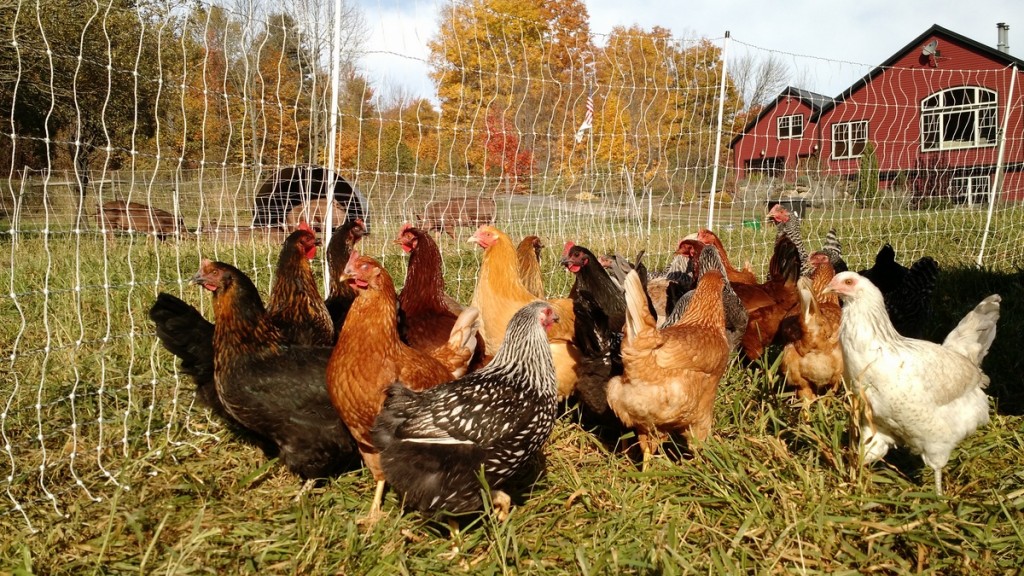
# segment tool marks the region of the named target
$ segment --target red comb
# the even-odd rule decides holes
[[[297,229],[311,232],[313,231],[312,229],[306,221],[305,219],[304,219],[300,221],[300,222]]]
[[[567,241],[564,246],[563,252],[562,255],[563,257],[567,256],[569,252],[575,245],[572,241]]]

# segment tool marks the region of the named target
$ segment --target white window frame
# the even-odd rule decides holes
[[[842,159],[859,158],[862,154],[868,140],[869,130],[869,125],[867,120],[857,120],[832,124],[831,129],[832,140],[831,155],[832,159]],[[846,154],[842,155],[837,154],[837,148],[836,143],[839,141],[845,143],[846,149]],[[845,137],[841,138],[836,134],[842,130],[845,129],[846,133]],[[860,151],[855,151],[859,142],[860,144]]]
[[[777,118],[777,136],[779,140],[790,139],[798,139],[802,138],[804,127],[804,120],[801,114],[782,116]],[[785,129],[785,135],[782,133]],[[795,132],[798,128],[799,132]]]
[[[998,93],[990,89],[978,86],[957,86],[936,92],[923,99],[920,106],[921,151],[930,151],[981,148],[996,146],[998,138]],[[971,128],[971,134],[960,134],[969,138],[954,138],[956,131],[964,132],[964,123]],[[962,119],[962,123],[956,123],[958,118]]]
[[[989,197],[991,193],[991,178],[987,175],[979,175],[977,176],[965,176],[953,177],[950,182],[951,194],[954,198],[963,197],[966,201],[967,207],[983,206],[987,206]]]

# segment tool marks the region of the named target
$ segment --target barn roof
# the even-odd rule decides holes
[[[830,97],[810,91],[790,86],[783,90],[776,98],[773,102],[765,106],[755,118],[748,122],[741,132],[734,137],[730,142],[729,147],[732,148],[743,136],[757,125],[763,117],[778,105],[781,101],[787,97],[792,97],[799,100],[810,108],[812,112],[812,117],[819,113],[822,107],[833,101]]]
[[[865,86],[885,70],[891,67],[910,52],[919,49],[922,42],[929,37],[934,36],[943,37],[966,46],[975,52],[990,58],[1007,66],[1015,65],[1020,69],[1024,69],[1024,60],[1020,59],[945,28],[937,24],[933,25],[849,87],[822,107],[810,118],[810,122],[816,122],[822,115],[844,101],[861,88]]]

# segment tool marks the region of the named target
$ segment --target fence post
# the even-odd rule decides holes
[[[728,44],[731,33],[727,30],[724,37],[721,57],[722,61],[722,65],[716,135],[715,148],[713,162],[713,168],[707,228],[713,229],[714,211],[720,161],[720,154],[723,131],[724,104],[726,93],[727,67]]]
[[[982,267],[984,254],[991,225],[995,203],[1002,191],[1004,167],[1004,157],[1011,106],[1014,96],[1015,85],[1018,72],[1016,64],[1011,67],[1011,76],[1009,90],[1006,97],[1006,103],[1003,110],[1003,125],[1001,131],[996,164],[993,180],[990,189],[989,205],[980,248],[976,263],[978,267]]]
[[[332,37],[331,64],[331,99],[330,104],[326,183],[325,183],[328,200],[326,213],[323,222],[324,247],[329,246],[334,226],[333,217],[333,206],[336,178],[336,149],[338,126],[338,111],[340,79],[340,66],[342,15],[342,0],[334,0],[334,23]],[[330,291],[330,266],[324,265],[324,288],[326,294]]]

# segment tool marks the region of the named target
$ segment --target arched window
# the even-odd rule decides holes
[[[998,109],[996,92],[984,88],[967,86],[945,89],[924,99],[921,104],[921,119],[922,151],[970,148],[992,146],[996,145],[997,109]]]

